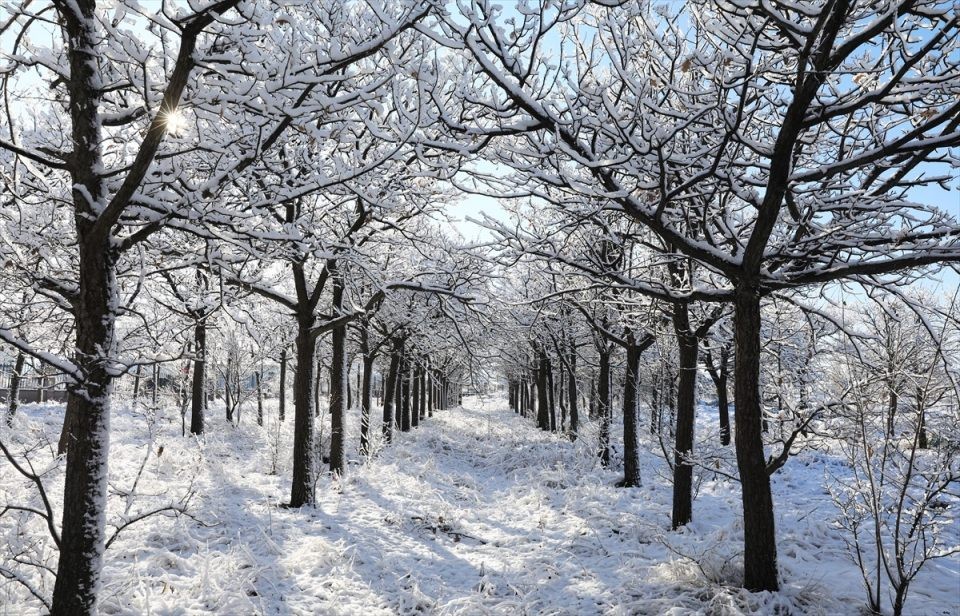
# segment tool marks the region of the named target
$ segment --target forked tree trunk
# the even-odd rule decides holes
[[[717,392],[721,444],[725,446],[730,444],[730,423],[728,394],[727,390],[728,384],[729,348],[725,346],[720,349],[719,365],[714,366],[712,355],[709,350],[706,357],[708,370]]]
[[[194,334],[195,356],[193,370],[191,400],[191,410],[190,433],[197,435],[204,434],[204,398],[206,343],[206,322],[201,318],[196,321]]]
[[[774,514],[769,475],[767,471],[762,434],[762,404],[759,393],[761,349],[760,335],[761,330],[760,298],[757,290],[742,282],[736,292],[735,305],[735,401],[736,405],[735,444],[742,491],[744,542],[744,587],[752,591],[775,591],[779,588]]]
[[[679,369],[676,404],[677,413],[675,438],[672,525],[674,529],[689,523],[692,517],[692,466],[690,461],[693,449],[698,353],[698,339],[690,327],[688,305],[678,303],[673,306],[673,323],[678,346]]]

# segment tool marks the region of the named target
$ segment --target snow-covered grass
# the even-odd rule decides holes
[[[127,528],[107,552],[100,610],[108,614],[842,614],[857,614],[865,603],[858,572],[848,558],[842,536],[832,523],[837,514],[825,484],[825,469],[842,474],[844,463],[831,455],[810,451],[789,462],[773,479],[784,587],[780,593],[748,593],[738,588],[742,540],[738,487],[720,474],[699,470],[693,524],[671,533],[669,472],[657,442],[647,442],[641,459],[644,486],[634,489],[615,488],[619,473],[599,467],[592,453],[595,438],[589,428],[576,444],[540,431],[505,408],[504,400],[467,399],[464,408],[440,412],[377,453],[371,462],[353,465],[343,482],[320,478],[317,508],[290,511],[279,506],[288,494],[291,421],[278,429],[273,406],[268,407],[268,426],[260,429],[248,409],[239,428],[230,427],[211,408],[208,433],[202,440],[181,437],[178,412],[136,411],[118,402],[112,439],[110,520],[116,522],[188,497],[189,517],[153,516]],[[960,596],[960,562],[955,558],[932,563],[916,579],[906,606],[909,614],[956,614]],[[44,525],[27,514],[8,513],[0,522],[0,530],[9,547],[52,566],[57,556],[44,536]],[[28,405],[3,437],[15,450],[56,437],[63,407]],[[37,507],[36,491],[5,463],[0,468],[0,499]],[[0,614],[36,613],[41,608],[19,584],[0,579]],[[57,511],[62,471],[48,447],[32,453],[33,464],[48,469],[45,478]],[[712,443],[715,426],[706,408],[699,414],[698,433]],[[52,580],[21,566],[47,595]],[[716,447],[709,452],[725,469],[733,453]],[[358,417],[350,415],[350,435],[357,435]],[[136,483],[136,497],[122,497]]]

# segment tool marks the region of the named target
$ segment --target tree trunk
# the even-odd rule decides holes
[[[569,355],[568,364],[568,382],[569,410],[570,422],[569,429],[571,440],[575,440],[578,436],[579,424],[578,397],[576,374],[576,351],[571,351]]]
[[[18,351],[13,371],[11,375],[9,386],[9,392],[8,411],[6,421],[8,426],[12,425],[14,417],[18,410],[20,386],[25,363],[25,356],[22,351]]]
[[[370,415],[372,400],[372,385],[374,364],[375,356],[371,355],[366,350],[363,355],[362,368],[363,370],[361,388],[361,426],[360,449],[361,454],[365,456],[369,454],[370,446],[369,439]]]
[[[548,402],[549,406],[550,425],[550,429],[553,433],[557,431],[557,423],[556,402],[554,389],[555,387],[553,372],[552,367],[552,363],[548,357],[546,365],[547,385],[549,396]]]
[[[717,393],[721,444],[725,446],[730,444],[730,426],[728,392],[727,392],[729,356],[729,348],[725,346],[720,349],[719,366],[714,366],[712,355],[708,350],[706,357],[708,371],[714,383]]]
[[[539,364],[537,372],[536,384],[537,390],[537,427],[545,431],[550,430],[550,420],[548,394],[548,360],[544,352],[540,349],[539,354]]]
[[[673,323],[678,345],[679,369],[676,404],[676,424],[674,458],[673,502],[672,525],[674,529],[689,523],[692,517],[692,466],[690,462],[693,448],[698,356],[698,340],[690,326],[688,305],[678,303],[673,306]]]
[[[382,407],[383,413],[383,423],[382,427],[384,439],[387,443],[391,442],[393,435],[393,430],[395,422],[395,408],[397,385],[399,376],[400,352],[399,348],[402,343],[395,342],[391,353],[388,374],[384,388],[383,403]]]
[[[767,471],[762,434],[762,409],[759,391],[761,348],[760,338],[761,330],[760,300],[758,290],[742,282],[736,293],[735,330],[736,351],[735,364],[735,399],[736,407],[735,438],[736,452],[742,490],[744,541],[744,587],[752,591],[777,591],[779,586],[778,578],[774,514],[769,475]]]
[[[427,398],[427,409],[428,417],[433,417],[433,413],[435,409],[435,384],[432,372],[428,364],[426,372],[426,380],[428,393]]]
[[[75,385],[72,394],[75,425],[69,432],[69,445],[67,449],[60,550],[51,613],[56,616],[95,614],[104,546],[110,426],[110,403],[113,381],[109,371],[115,344],[115,312],[117,292],[114,270],[115,259],[109,246],[102,241],[92,241],[84,237],[83,229],[92,223],[77,216],[79,237],[79,294],[75,314],[77,345],[76,361],[85,376],[83,382]],[[74,78],[88,69],[76,66],[72,57],[71,67]],[[90,196],[78,196],[76,200],[86,201]]]
[[[257,424],[262,427],[264,423],[263,391],[262,386],[262,378],[261,371],[258,370],[255,374],[257,395]]]
[[[279,381],[278,404],[278,413],[279,421],[283,422],[285,419],[286,397],[286,384],[287,362],[287,349],[282,349],[280,356]]]
[[[195,344],[195,357],[193,370],[190,432],[197,435],[204,434],[204,395],[205,373],[206,341],[206,322],[201,318],[195,322],[194,340]]]
[[[409,359],[404,359],[402,363],[401,378],[401,402],[400,406],[401,416],[401,431],[406,432],[410,431],[411,427],[411,402],[410,398],[411,394]]]
[[[420,391],[419,400],[419,415],[422,420],[426,418],[426,402],[427,396],[426,392],[427,386],[426,371],[422,367],[419,372],[419,380],[420,384],[419,393]]]
[[[624,381],[623,402],[624,471],[622,487],[636,487],[641,485],[641,481],[639,465],[639,452],[637,406],[637,385],[639,378],[641,348],[637,345],[633,332],[629,332],[627,338],[626,359],[627,363]]]
[[[331,376],[331,387],[329,401],[331,421],[330,471],[335,475],[343,475],[346,467],[346,454],[345,431],[346,411],[349,404],[349,370],[346,351],[347,337],[347,325],[343,324],[332,329]],[[334,277],[332,305],[335,316],[342,315],[344,290],[343,281],[339,274]]]
[[[142,365],[138,365],[137,370],[134,377],[133,398],[135,403],[139,398],[139,394],[142,377]]]
[[[418,427],[420,418],[419,411],[419,401],[421,393],[420,388],[419,370],[414,366],[411,370],[412,387],[411,402],[411,427]]]
[[[294,414],[293,475],[292,481],[290,507],[299,507],[315,504],[314,486],[316,473],[314,455],[315,443],[314,424],[313,380],[315,367],[314,360],[316,340],[310,331],[313,325],[313,318],[311,314],[300,314],[298,318],[298,329],[295,343],[297,367],[294,376]]]
[[[599,372],[597,380],[596,412],[599,419],[599,432],[598,455],[604,467],[608,467],[610,462],[610,349],[605,343],[599,353]]]
[[[232,353],[228,353],[227,358],[226,370],[224,376],[225,410],[226,416],[226,420],[231,423],[233,422],[233,402],[231,376],[232,378],[233,362]]]

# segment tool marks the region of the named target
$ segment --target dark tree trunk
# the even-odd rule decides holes
[[[433,417],[433,413],[435,409],[435,383],[433,375],[428,363],[428,367],[426,371],[426,378],[428,394],[427,399],[427,409],[428,417]]]
[[[420,418],[419,409],[419,401],[421,393],[420,389],[419,370],[414,366],[411,371],[412,386],[411,401],[411,427],[418,427]]]
[[[58,443],[57,455],[62,455],[66,454],[71,442],[75,441],[75,434],[78,428],[78,422],[77,413],[78,406],[76,396],[68,390],[65,410],[64,421]]]
[[[106,242],[86,239],[83,229],[91,224],[78,216],[77,225],[80,236],[79,296],[76,307],[77,362],[85,377],[69,397],[73,401],[72,426],[65,426],[68,440],[59,557],[51,613],[59,616],[92,614],[96,612],[96,592],[98,588],[105,540],[105,521],[107,502],[107,479],[110,424],[110,401],[113,381],[109,371],[114,344],[116,282],[114,274],[115,260]],[[86,70],[71,63],[72,74]]]
[[[925,394],[922,387],[917,387],[915,394],[915,402],[918,415],[917,440],[917,445],[918,449],[925,450],[929,448],[929,444],[925,418]]]
[[[546,365],[547,385],[549,396],[548,405],[549,403],[550,431],[557,432],[557,419],[555,393],[555,385],[552,364],[548,357]]]
[[[742,282],[736,292],[735,333],[736,350],[734,379],[736,412],[735,431],[736,452],[742,492],[744,539],[744,587],[752,591],[775,591],[779,588],[773,503],[766,463],[762,433],[762,404],[759,393],[761,346],[760,340],[761,328],[760,300],[758,291]]]
[[[343,475],[346,465],[345,421],[348,402],[349,388],[346,346],[347,340],[347,325],[343,324],[332,329],[331,384],[329,403],[331,419],[330,471],[335,475]],[[335,316],[342,314],[344,289],[342,278],[338,275],[334,278],[333,293],[333,308]]]
[[[13,371],[11,375],[9,386],[9,400],[7,418],[6,419],[8,426],[12,425],[14,417],[18,411],[20,386],[25,363],[25,356],[22,351],[18,351]]]
[[[592,376],[590,383],[590,387],[588,411],[588,418],[592,420],[597,418],[597,389],[596,378]]]
[[[637,405],[637,384],[639,380],[640,356],[643,350],[637,345],[633,332],[629,332],[627,336],[626,359],[626,372],[624,380],[623,401],[624,469],[623,487],[636,487],[641,485],[641,481],[639,465],[639,453]]]
[[[361,408],[360,454],[367,457],[370,450],[370,416],[372,401],[373,372],[375,360],[375,355],[370,352],[367,321],[362,321],[360,329],[360,350],[362,358],[362,382],[360,386]]]
[[[550,430],[550,420],[548,394],[548,360],[545,353],[541,350],[539,353],[539,362],[536,381],[537,391],[537,426],[542,430]]]
[[[278,404],[278,413],[279,421],[283,422],[285,420],[286,398],[286,384],[287,362],[287,353],[286,349],[282,349],[280,356],[279,381]]]
[[[375,356],[364,354],[362,364],[363,370],[361,388],[361,432],[360,451],[362,455],[368,455],[370,448],[369,437],[370,419],[370,415],[372,403],[372,385],[374,364]]]
[[[706,357],[708,370],[717,392],[721,444],[725,446],[730,444],[730,425],[728,391],[729,348],[725,346],[720,349],[719,365],[714,366],[712,354],[708,351]]]
[[[293,473],[290,506],[295,508],[315,504],[314,486],[316,470],[314,456],[315,445],[314,424],[313,380],[315,367],[314,362],[316,339],[312,333],[313,319],[312,314],[299,314],[298,319],[298,328],[295,345],[297,366],[294,376],[294,418]]]
[[[350,374],[351,362],[347,359],[345,359],[345,381],[346,409],[353,408],[353,390],[350,381]]]
[[[578,397],[576,374],[576,351],[571,351],[569,355],[568,364],[568,384],[569,406],[570,421],[569,430],[571,440],[575,440],[578,436],[579,424]]]
[[[191,413],[190,432],[197,435],[204,434],[204,396],[206,345],[206,323],[202,318],[196,321],[194,334],[195,352],[195,359],[193,363],[193,370],[191,400]]]
[[[227,358],[226,370],[224,376],[225,410],[226,416],[226,420],[231,423],[233,422],[233,410],[232,381],[233,360],[232,353],[228,353]]]
[[[426,392],[427,386],[426,370],[421,368],[419,371],[419,416],[421,420],[426,419],[427,407],[426,401],[428,396]]]
[[[401,431],[408,432],[411,428],[411,402],[410,398],[411,394],[409,359],[404,359],[401,372],[401,403],[400,407],[401,413]]]
[[[698,355],[698,339],[690,327],[688,306],[684,304],[675,304],[673,308],[673,322],[678,345],[679,367],[676,407],[677,411],[675,440],[672,525],[674,529],[689,523],[692,517],[692,466],[690,462],[693,447]]]
[[[610,359],[611,351],[605,342],[599,353],[599,372],[597,380],[597,389],[596,412],[599,419],[599,432],[598,455],[604,468],[610,465],[610,425],[611,421],[610,412]]]
[[[397,397],[396,393],[399,375],[400,353],[399,347],[401,343],[395,343],[390,356],[389,368],[384,388],[383,403],[382,407],[383,413],[383,434],[385,442],[389,443],[392,440],[395,421],[395,405]]]
[[[258,370],[255,374],[256,379],[257,399],[257,424],[262,427],[264,423],[263,391],[262,384],[262,378],[261,371]]]

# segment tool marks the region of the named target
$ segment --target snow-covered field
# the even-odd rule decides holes
[[[596,464],[589,433],[575,444],[541,431],[507,410],[504,400],[466,399],[465,408],[440,412],[362,465],[354,465],[342,484],[320,478],[316,509],[288,510],[280,507],[288,492],[291,421],[278,430],[270,407],[268,427],[258,428],[247,410],[240,428],[230,428],[213,408],[204,440],[181,438],[178,413],[135,412],[124,402],[115,408],[111,468],[111,522],[118,523],[148,509],[176,502],[189,494],[188,517],[153,516],[124,530],[107,553],[100,609],[107,614],[845,614],[859,614],[864,602],[859,573],[848,557],[842,536],[831,524],[837,513],[825,487],[825,468],[842,473],[840,461],[813,451],[790,461],[774,480],[783,591],[751,594],[737,588],[742,544],[738,488],[725,478],[704,472],[694,504],[695,521],[681,532],[671,532],[668,470],[656,443],[649,443],[641,461],[645,485],[634,490],[613,487],[620,475]],[[915,581],[907,603],[907,614],[960,614],[960,559],[931,562]],[[10,511],[0,523],[7,552],[52,565],[56,557],[39,521]],[[2,438],[17,451],[48,438],[55,442],[63,407],[28,405]],[[20,585],[0,578],[0,614],[30,614],[41,610]],[[5,464],[0,469],[0,499],[37,506],[32,486]],[[30,455],[38,470],[50,466],[45,478],[57,509],[62,475],[47,446]],[[52,578],[35,575],[39,592],[50,594]],[[701,434],[710,434],[710,421],[702,418]],[[136,497],[122,496],[136,483]]]

